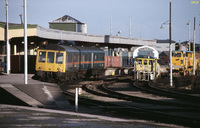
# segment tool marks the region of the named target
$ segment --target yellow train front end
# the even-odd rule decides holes
[[[137,58],[136,61],[137,62],[136,65],[136,71],[144,71],[149,72],[147,71],[151,72],[149,71],[155,71],[155,59],[151,59],[141,58]]]
[[[181,75],[191,75],[193,71],[193,57],[194,53],[191,51],[184,51],[176,50],[178,51],[173,51],[172,54],[172,61],[173,73],[177,73]],[[195,72],[199,67],[199,60],[195,58]]]
[[[37,75],[46,81],[49,81],[45,79],[51,79],[51,77],[57,76],[61,76],[63,72],[64,74],[66,69],[66,65],[65,67],[66,59],[66,52],[64,51],[48,50],[39,49],[37,52],[36,65],[36,67],[35,67]]]
[[[185,56],[185,52],[181,51],[172,51],[172,60],[173,72],[183,72],[185,68],[186,63]]]
[[[160,72],[160,67],[155,58],[142,56],[138,56],[135,60],[134,65],[135,69],[135,73],[134,78],[139,81],[146,81],[153,80],[158,77],[159,73],[160,74],[159,70]]]

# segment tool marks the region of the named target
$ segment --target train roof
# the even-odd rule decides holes
[[[172,50],[172,52],[184,52],[193,53],[193,51],[189,51],[181,50]]]
[[[154,57],[145,55],[140,55],[135,58],[145,58],[152,59],[156,59]]]
[[[48,44],[50,45],[46,45],[39,48],[39,49],[50,50],[67,51],[65,52],[80,52],[78,51],[83,52],[91,52],[100,53],[104,53],[104,51],[97,47],[88,47],[74,46],[63,45],[53,44]]]
[[[100,53],[104,53],[104,50],[99,49],[101,48],[95,47],[86,47],[76,46],[74,46],[82,52],[89,52]]]
[[[79,52],[79,50],[78,49],[71,46],[64,45],[52,44],[48,44],[50,45],[46,45],[44,46],[39,48],[39,49],[50,50],[56,50],[61,51],[74,52]]]

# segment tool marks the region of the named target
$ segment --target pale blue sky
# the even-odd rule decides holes
[[[129,15],[132,19],[132,33],[131,37],[135,38],[150,39],[168,39],[169,36],[168,25],[164,25],[164,29],[159,29],[162,23],[169,20],[169,2],[172,1],[172,39],[178,42],[188,40],[188,26],[186,25],[188,21],[191,21],[191,39],[193,36],[193,27],[194,17],[196,17],[196,43],[200,42],[199,41],[199,30],[200,12],[200,0],[197,0],[199,4],[191,4],[191,0],[27,0],[27,12],[28,18],[27,20],[29,24],[37,24],[43,27],[48,28],[48,22],[52,21],[64,15],[69,15],[77,19],[82,22],[86,23],[88,28],[88,34],[106,35],[110,35],[110,18],[112,15],[112,21],[113,35],[116,35],[119,30],[122,32],[120,36],[127,37],[129,36]],[[14,23],[20,23],[20,19],[19,14],[23,14],[23,0],[9,0],[9,22]],[[6,21],[6,17],[5,0],[0,0],[0,21]]]

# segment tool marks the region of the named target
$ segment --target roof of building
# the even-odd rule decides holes
[[[156,43],[169,43],[169,39],[163,40],[156,39]],[[171,40],[171,43],[177,43],[175,41]]]
[[[51,23],[72,23],[83,24],[85,23],[80,22],[80,21],[68,15],[65,15],[57,19],[52,21],[53,22],[48,22]]]
[[[160,53],[159,56],[169,56],[169,51],[164,51]]]
[[[6,26],[6,22],[4,22],[0,21],[0,25],[1,27],[5,27]],[[21,25],[22,24],[12,23],[8,23],[9,26],[17,25]]]

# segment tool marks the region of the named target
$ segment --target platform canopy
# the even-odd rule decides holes
[[[130,47],[147,45],[151,46],[155,46],[156,44],[156,40],[147,40],[141,39],[129,38],[117,36],[104,35],[100,35],[86,34],[78,32],[73,32],[60,30],[45,28],[42,27],[37,25],[30,25],[29,23],[27,33],[28,38],[33,37],[40,38],[44,40],[46,39],[49,40],[72,40],[77,42],[81,42],[98,44],[102,46],[109,46],[116,45],[120,47]],[[19,38],[23,38],[24,36],[24,34],[23,25],[19,24],[15,25],[10,25],[9,28],[9,39]],[[0,36],[0,41],[5,41],[5,36]],[[1,25],[0,26],[2,28],[5,26]],[[4,34],[5,34],[5,32],[1,32]]]

